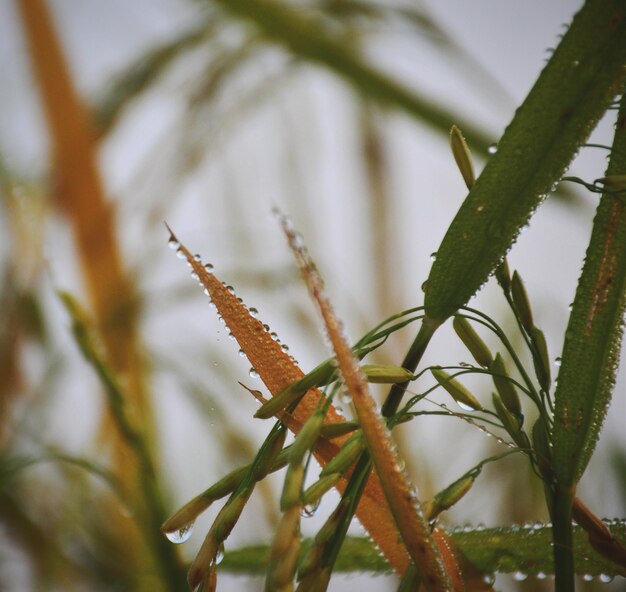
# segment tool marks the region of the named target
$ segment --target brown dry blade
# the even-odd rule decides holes
[[[577,497],[575,497],[573,507],[573,518],[587,533],[590,545],[600,554],[618,565],[622,568],[622,575],[626,575],[626,549],[619,541],[615,539],[606,525]]]
[[[352,400],[369,452],[396,525],[408,552],[419,572],[424,586],[430,592],[461,591],[465,590],[453,552],[445,545],[440,546],[436,543],[416,495],[403,471],[388,430],[378,411],[355,356],[343,335],[341,326],[328,299],[324,294],[322,281],[300,237],[293,229],[287,218],[281,217],[282,226],[309,290],[320,311],[340,369]],[[448,551],[445,563],[442,552],[444,548]]]
[[[255,319],[233,294],[183,246],[169,228],[171,244],[177,247],[177,252],[182,253],[203,286],[208,292],[219,313],[271,394],[275,396],[292,383],[302,378],[304,374],[291,358],[270,335],[259,320]],[[392,567],[400,574],[406,570],[409,559],[405,549],[400,541],[377,476],[371,475],[356,513],[361,523],[367,530]],[[318,389],[310,389],[293,412],[295,419],[301,426],[315,409],[322,394]],[[320,438],[314,454],[321,466],[325,466],[338,452],[348,435],[330,441]],[[334,423],[344,421],[332,405],[326,414],[325,423]],[[343,479],[336,486],[341,493],[345,490],[346,483]]]

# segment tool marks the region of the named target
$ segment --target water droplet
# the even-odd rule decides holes
[[[467,412],[473,412],[477,410],[474,408],[461,402],[457,401],[458,406],[464,411]]]
[[[245,357],[246,355],[244,350],[240,348],[238,353],[240,357]]]
[[[222,561],[224,557],[224,544],[222,543],[218,546],[214,561],[215,565],[219,565]]]
[[[266,324],[263,324],[263,327],[266,332],[269,332],[270,330],[270,326]]]
[[[435,261],[436,261],[437,256],[437,252],[434,252],[430,254],[430,260],[434,262]]]
[[[525,573],[520,571],[516,571],[513,575],[513,579],[516,581],[523,581],[527,579],[528,575],[528,574]]]
[[[182,248],[179,247],[176,251],[176,256],[180,259],[185,260],[186,258],[186,256],[182,249]]]
[[[204,266],[205,269],[209,272],[211,272],[214,268],[213,264],[209,263],[206,263]]]
[[[193,257],[194,260],[198,262],[201,262],[202,259],[200,254],[194,254]]]
[[[283,343],[282,345],[281,343],[281,348],[284,352],[288,352],[289,350],[289,346],[287,344]]]
[[[572,67],[577,68],[580,64],[579,60],[573,60],[571,63]]]
[[[493,586],[495,582],[495,574],[486,574],[483,578],[483,582],[489,586]]]
[[[257,378],[259,377],[259,373],[253,368],[250,368],[249,371],[249,376],[252,378]]]
[[[250,315],[255,318],[258,316],[259,312],[255,307],[250,307],[249,310]]]
[[[278,336],[276,332],[272,332],[271,331],[270,336],[273,340],[278,341]]]
[[[421,288],[422,291],[425,292],[428,290],[428,280],[427,280],[422,283]]]
[[[194,280],[198,281],[199,279],[199,278],[198,274],[194,271],[192,271],[191,276]]]
[[[177,530],[165,533],[165,535],[169,541],[178,544],[182,543],[188,540],[191,536],[193,529],[194,523],[193,521],[183,526]]]
[[[301,509],[300,513],[302,517],[307,518],[313,517],[316,513],[320,505],[321,499],[320,497],[312,503],[304,505]]]
[[[236,293],[235,292],[235,290],[233,286],[231,285],[226,285],[225,288],[232,294]]]
[[[600,574],[599,578],[600,582],[604,583],[608,583],[612,582],[613,578],[614,577],[608,574]]]
[[[555,366],[560,367],[562,363],[562,361],[561,357],[556,357],[554,362]]]
[[[583,580],[587,582],[589,582],[593,581],[594,577],[592,574],[584,574],[583,576]]]
[[[488,153],[492,155],[496,153],[498,148],[497,144],[496,143],[492,143],[494,144],[489,145],[488,150],[487,148]]]
[[[538,572],[537,572],[535,577],[539,580],[545,580],[547,577],[546,573],[540,571]]]
[[[205,295],[210,297],[210,293],[208,289],[204,287],[203,292]]]
[[[168,244],[169,248],[176,251],[179,249],[180,249],[180,243],[173,237],[168,240]]]
[[[350,393],[348,390],[344,390],[340,393],[339,397],[339,401],[343,404],[348,405],[352,402],[352,398]]]

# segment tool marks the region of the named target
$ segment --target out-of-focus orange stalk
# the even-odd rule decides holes
[[[49,132],[52,168],[51,173],[53,202],[67,219],[72,230],[85,284],[94,315],[112,367],[123,378],[130,400],[126,402],[129,414],[144,433],[149,432],[150,414],[143,384],[138,355],[137,306],[134,287],[123,266],[115,233],[115,215],[113,205],[107,201],[97,167],[97,136],[90,118],[75,89],[45,2],[41,0],[17,0],[18,5]],[[107,417],[103,428],[108,438],[113,438],[117,472],[131,499],[137,500],[137,467],[131,462],[119,433],[110,430],[111,422]],[[128,532],[131,521],[126,520],[118,541],[127,551],[126,556],[130,562],[140,548],[136,531]],[[115,524],[115,517],[111,515],[111,524]]]

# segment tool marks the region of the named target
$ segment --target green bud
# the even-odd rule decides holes
[[[510,272],[507,259],[504,258],[501,263],[496,269],[494,274],[497,281],[505,292],[508,293],[511,288],[511,281]]]
[[[530,334],[534,326],[533,318],[530,303],[522,280],[516,270],[513,274],[511,286],[511,296],[522,325],[526,331]]]
[[[323,425],[320,432],[320,436],[327,439],[332,439],[346,435],[359,429],[359,423],[352,421],[339,421],[341,422],[328,423]]]
[[[328,491],[341,479],[341,473],[332,473],[322,477],[305,490],[302,497],[302,501],[304,505],[310,505],[315,503]]]
[[[325,476],[334,473],[338,473],[343,474],[358,458],[365,448],[365,445],[360,431],[349,438],[334,458],[329,461],[326,466],[321,469],[320,476]]]
[[[465,139],[460,130],[456,125],[453,125],[450,132],[450,142],[454,158],[468,189],[471,189],[475,182],[475,174],[471,155]]]
[[[536,375],[541,386],[544,391],[548,391],[551,383],[551,376],[550,363],[545,336],[541,330],[536,327],[533,327],[530,334],[532,343],[534,347],[533,359]]]
[[[300,464],[290,465],[288,467],[284,482],[280,503],[280,507],[281,511],[285,512],[293,506],[300,503],[300,496],[304,479],[304,466]]]
[[[505,363],[500,353],[497,353],[495,358],[489,368],[492,374],[492,378],[499,395],[507,410],[519,417],[522,415],[520,400],[516,389],[508,374]]]
[[[224,507],[216,519],[211,529],[218,544],[224,541],[229,535],[239,518],[253,490],[249,489],[230,499]]]
[[[491,352],[485,343],[478,335],[466,318],[457,314],[453,321],[453,328],[458,336],[470,352],[478,364],[486,368],[490,365],[493,359]]]
[[[431,368],[431,372],[437,381],[452,397],[459,404],[473,410],[482,410],[482,407],[475,397],[470,393],[468,389],[442,369],[438,368]]]
[[[530,448],[530,443],[525,433],[522,429],[522,421],[519,416],[516,415],[511,412],[507,408],[498,394],[492,392],[492,398],[495,411],[503,426],[506,431],[517,445],[520,449],[529,450]]]
[[[389,365],[371,365],[369,364],[361,366],[361,369],[365,376],[368,382],[386,384],[403,383],[413,379],[415,374],[402,367]]]
[[[458,502],[471,488],[476,478],[480,473],[480,469],[474,469],[457,480],[435,495],[433,499],[424,505],[425,514],[427,519],[431,520],[437,516],[442,512],[448,509]]]
[[[265,448],[262,459],[260,459],[256,469],[256,473],[255,477],[260,480],[270,472],[275,461],[282,450],[284,445],[287,433],[286,426],[282,425],[279,429],[272,434]]]
[[[323,410],[318,409],[309,417],[296,437],[291,449],[289,456],[289,465],[300,464],[305,454],[314,447],[320,433],[325,414]]]
[[[535,423],[532,430],[533,447],[535,454],[537,464],[544,479],[550,479],[552,474],[552,470],[551,466],[552,462],[552,454],[545,423],[542,417],[540,416]]]

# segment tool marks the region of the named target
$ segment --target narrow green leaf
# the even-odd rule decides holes
[[[296,8],[286,2],[277,2],[273,0],[216,0],[224,8],[253,22],[265,35],[292,51],[299,57],[323,65],[341,76],[355,88],[370,98],[402,110],[440,132],[447,134],[453,121],[457,123],[472,146],[479,153],[486,154],[490,142],[486,135],[468,121],[461,121],[460,117],[444,109],[436,103],[418,95],[380,71],[371,67],[361,55],[353,49],[354,45],[349,37],[332,29],[311,10]]]
[[[572,486],[580,479],[595,447],[611,397],[619,358],[623,318],[626,301],[626,204],[623,198],[605,192],[598,207],[582,273],[576,294],[565,339],[555,398],[555,419],[552,437],[555,475],[562,487]],[[607,171],[607,176],[620,174],[626,169],[626,98],[623,97],[617,123],[611,158]]]
[[[503,135],[496,154],[492,157],[473,187],[446,233],[428,279],[425,300],[426,312],[431,319],[440,320],[447,318],[470,299],[502,260],[522,227],[561,176],[581,145],[586,139],[622,84],[626,59],[626,18],[623,0],[588,0],[576,17],[551,59]]]
[[[540,573],[553,574],[553,563],[551,541],[551,530],[548,526],[526,527],[515,525],[508,527],[471,530],[467,532],[454,532],[450,535],[452,540],[476,568],[487,573],[516,573],[520,579],[525,575],[530,578]],[[370,539],[347,537],[344,542],[335,567],[336,572],[356,572],[385,573],[389,571],[389,564],[383,559]],[[602,574],[608,579],[623,574],[620,567],[596,553],[590,546],[586,532],[580,527],[574,526],[574,549],[576,560],[576,574],[598,577]],[[262,573],[267,563],[269,550],[265,545],[238,549],[227,552],[220,566],[221,571],[230,573],[249,574]],[[610,528],[617,540],[626,543],[626,521],[618,521]],[[310,546],[311,540],[303,542],[303,555]]]

